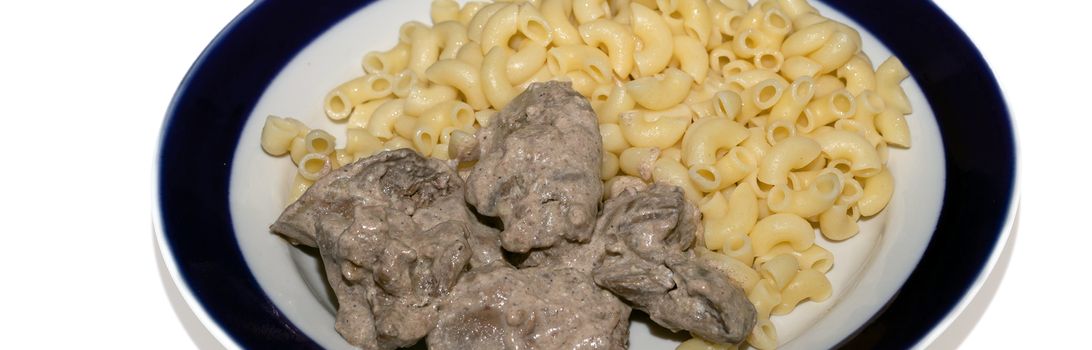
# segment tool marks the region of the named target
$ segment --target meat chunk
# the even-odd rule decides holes
[[[319,247],[327,279],[339,301],[335,328],[350,343],[365,349],[390,349],[413,345],[431,330],[437,321],[439,299],[448,293],[466,270],[502,259],[497,232],[477,222],[463,200],[463,183],[453,170],[439,161],[425,159],[408,149],[382,153],[346,166],[319,180],[272,225],[271,230],[301,244]]]
[[[595,283],[627,301],[636,308],[648,313],[653,321],[673,331],[686,330],[699,337],[721,343],[739,343],[749,334],[755,322],[755,309],[741,289],[729,281],[728,277],[715,271],[698,261],[691,249],[700,221],[697,209],[687,201],[679,188],[662,184],[656,184],[643,191],[627,189],[616,197],[606,202],[596,226],[596,234],[605,240],[606,254],[592,272]]]
[[[503,249],[524,254],[532,249],[551,247],[563,240],[574,242],[586,242],[590,239],[602,191],[602,183],[600,179],[602,141],[598,131],[597,118],[588,101],[564,82],[534,83],[506,106],[488,126],[478,131],[477,141],[480,158],[467,178],[466,200],[482,214],[499,217],[505,226],[500,236]]]
[[[628,320],[630,308],[608,292],[597,287],[587,274],[568,268],[532,268],[516,270],[503,263],[496,263],[467,273],[440,306],[440,321],[427,339],[429,348],[434,350],[457,349],[626,349],[628,342]]]

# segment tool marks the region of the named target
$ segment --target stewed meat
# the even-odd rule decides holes
[[[409,149],[382,153],[346,166],[319,180],[272,225],[271,230],[295,242],[319,248],[328,280],[338,300],[336,328],[350,343],[365,349],[390,349],[412,345],[429,333],[438,318],[438,301],[452,289],[462,274],[471,268],[502,260],[497,232],[477,222],[463,200],[463,183],[450,167],[439,161],[426,159]]]
[[[511,252],[525,253],[533,249],[550,247],[564,240],[572,242],[587,242],[591,236],[602,191],[602,183],[600,178],[602,141],[598,129],[597,118],[588,101],[572,88],[570,83],[553,81],[533,84],[514,99],[484,128],[477,132],[478,151],[468,154],[479,154],[480,158],[467,178],[467,201],[482,214],[499,217],[505,226],[500,236],[503,248]]]
[[[626,349],[628,344],[629,307],[608,292],[596,286],[588,275],[573,269],[550,267],[515,269],[502,262],[467,272],[440,306],[440,321],[427,339],[429,349],[589,349]]]
[[[687,201],[679,188],[663,184],[655,184],[644,191],[628,189],[606,202],[596,226],[596,234],[605,240],[606,254],[592,272],[595,282],[627,301],[636,308],[649,313],[652,320],[673,331],[685,330],[706,339],[722,343],[738,343],[744,339],[755,323],[755,309],[741,289],[729,281],[728,277],[715,271],[698,261],[691,249],[695,239],[695,232],[700,226],[699,213],[693,205]]]

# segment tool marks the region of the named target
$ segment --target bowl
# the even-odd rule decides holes
[[[183,81],[164,122],[157,173],[156,231],[168,268],[187,301],[224,345],[250,348],[352,348],[333,329],[334,305],[315,251],[295,248],[267,229],[282,210],[293,175],[291,162],[265,155],[258,143],[266,115],[293,116],[318,129],[342,130],[323,115],[321,100],[331,88],[359,73],[359,60],[366,52],[394,46],[400,24],[409,20],[427,20],[428,1],[315,2],[270,0],[253,3],[212,42]],[[828,301],[802,303],[791,315],[773,318],[784,349],[847,347],[907,347],[926,344],[962,309],[993,265],[1012,219],[1015,194],[1015,153],[1010,120],[996,82],[974,46],[940,10],[927,1],[877,3],[861,0],[814,2],[823,15],[848,23],[861,31],[864,51],[876,61],[897,54],[913,76],[902,84],[916,110],[908,117],[914,144],[911,149],[891,149],[889,167],[896,180],[896,191],[886,211],[862,222],[861,233],[848,241],[823,243],[835,256],[835,266],[828,275],[835,290]],[[638,317],[631,328],[631,349],[673,348],[681,338]]]

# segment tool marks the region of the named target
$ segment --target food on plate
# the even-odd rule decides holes
[[[319,248],[327,279],[338,300],[336,328],[351,344],[368,349],[388,349],[411,346],[427,334],[437,323],[439,298],[449,293],[465,270],[502,260],[496,231],[479,223],[463,201],[464,184],[452,168],[438,160],[423,158],[415,152],[404,149],[382,153],[341,168],[317,181],[300,199],[288,207],[270,229],[295,243]]]
[[[575,269],[563,267],[539,267],[516,269],[505,263],[495,263],[466,273],[464,277],[440,306],[440,320],[427,339],[428,348],[434,349],[624,349],[628,347],[630,307],[593,283],[591,277]]]
[[[478,148],[470,153],[481,155],[476,159],[457,159],[461,161],[476,161],[467,178],[467,202],[484,215],[499,217],[502,222],[501,241],[505,251],[526,253],[533,249],[549,248],[564,240],[583,243],[590,239],[602,193],[602,181],[600,177],[602,144],[594,112],[586,99],[561,82],[534,83],[491,119],[491,124],[479,130],[475,141],[460,145],[455,149]]]
[[[499,243],[516,269],[567,267],[587,274],[619,255],[634,260],[642,254],[607,255],[619,235],[596,232],[596,213],[603,201],[669,184],[699,211],[692,248],[668,250],[700,264],[657,264],[675,275],[706,277],[708,270],[729,278],[755,309],[754,327],[724,317],[721,329],[699,329],[683,321],[695,315],[662,314],[669,328],[689,330],[698,337],[687,346],[733,342],[739,329],[751,329],[746,343],[760,349],[776,348],[780,340],[771,318],[792,313],[801,302],[822,302],[839,292],[826,275],[835,263],[834,255],[823,246],[857,236],[861,219],[877,215],[890,203],[896,183],[887,164],[891,147],[908,148],[912,144],[908,117],[913,109],[900,84],[910,74],[894,56],[877,65],[862,50],[861,34],[849,25],[825,17],[804,0],[650,0],[555,0],[490,2],[434,0],[430,14],[432,25],[412,20],[402,25],[394,48],[363,54],[362,73],[333,88],[321,103],[327,117],[346,126],[343,140],[291,118],[269,116],[263,129],[261,145],[271,156],[287,155],[297,167],[287,197],[290,204],[340,169],[388,151],[405,148],[441,161],[465,180],[464,200],[480,214],[499,218]],[[682,300],[703,300],[699,313],[723,313],[717,300],[739,301],[735,296],[692,294],[661,297],[636,308],[647,311]],[[313,245],[314,236],[284,225],[286,239]],[[490,232],[470,216],[458,218],[474,233]],[[548,87],[547,81],[565,81],[566,92]]]

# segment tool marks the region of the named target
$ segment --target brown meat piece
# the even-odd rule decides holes
[[[338,300],[336,328],[351,344],[367,349],[390,349],[412,345],[425,336],[436,324],[439,299],[448,293],[466,270],[502,259],[497,232],[477,222],[463,200],[464,184],[452,169],[440,161],[425,159],[409,149],[381,153],[341,168],[316,182],[299,200],[288,207],[271,229],[292,241],[319,248],[328,280]]]
[[[536,248],[547,248],[566,240],[573,242],[586,242],[590,239],[602,191],[602,183],[600,179],[602,141],[598,131],[597,118],[588,101],[564,82],[534,83],[506,106],[488,126],[478,131],[477,136],[479,159],[467,179],[466,200],[482,214],[499,217],[505,226],[500,236],[503,248],[511,252],[524,253]]]
[[[496,263],[467,273],[440,306],[441,317],[436,327],[427,338],[429,348],[435,350],[460,349],[626,349],[628,342],[628,320],[630,308],[608,292],[596,286],[587,274],[568,268],[532,268],[516,270],[503,263]]]
[[[605,242],[606,253],[591,273],[596,283],[627,301],[635,308],[647,312],[653,321],[673,331],[685,330],[704,339],[721,343],[739,343],[749,334],[755,322],[755,310],[743,291],[723,275],[699,262],[691,249],[695,239],[695,232],[700,226],[699,214],[696,208],[686,200],[681,190],[674,186],[656,184],[643,191],[628,189],[606,203],[597,223],[596,232]]]

